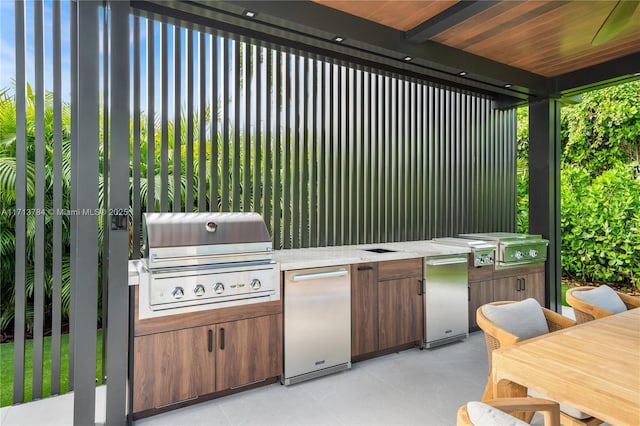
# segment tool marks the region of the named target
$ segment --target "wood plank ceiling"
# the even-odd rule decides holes
[[[431,36],[429,40],[546,77],[554,77],[635,53],[640,52],[640,6],[635,12],[624,28],[614,39],[597,46],[590,45],[592,39],[617,2],[608,0],[594,1],[566,1],[548,0],[508,1],[499,2]],[[441,14],[458,2],[452,1],[357,1],[313,0],[317,3],[405,32],[412,30],[424,22]]]

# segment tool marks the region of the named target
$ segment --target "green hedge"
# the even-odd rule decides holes
[[[561,108],[561,125],[562,154],[561,161],[561,233],[562,277],[599,283],[617,284],[623,287],[640,286],[640,238],[637,231],[640,226],[640,179],[634,179],[633,169],[638,166],[640,159],[640,81],[636,81],[583,94],[581,103]],[[517,230],[524,233],[528,232],[528,107],[518,109],[517,118],[518,181]]]
[[[561,250],[563,270],[563,275],[594,282],[615,283],[624,286],[640,286],[640,207],[640,179],[634,179],[632,166],[628,164],[618,164],[592,180],[589,171],[577,166],[565,165],[562,171],[562,182],[561,195],[562,199],[561,216],[562,244]]]

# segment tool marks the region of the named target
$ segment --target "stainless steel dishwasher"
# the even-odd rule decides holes
[[[424,347],[430,348],[468,337],[468,278],[467,255],[449,255],[447,256],[429,257],[425,258],[425,287],[424,296],[425,316],[425,329]]]
[[[350,270],[349,265],[289,271],[285,272],[284,293],[284,374],[280,382],[287,385],[351,368],[351,303]]]

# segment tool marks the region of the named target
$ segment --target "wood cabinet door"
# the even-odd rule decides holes
[[[493,280],[484,280],[482,281],[477,281],[469,282],[469,331],[474,331],[479,329],[476,320],[476,312],[479,307],[487,303],[494,301]]]
[[[534,298],[539,302],[541,306],[545,306],[545,276],[544,271],[540,272],[527,274],[525,278],[524,277],[525,282],[523,294],[524,298],[528,298],[530,297]]]
[[[493,280],[493,292],[495,301],[517,301],[521,300],[522,296],[522,292],[518,291],[518,284],[519,280],[523,278],[522,276],[507,276],[509,277],[498,278]]]
[[[382,350],[409,343],[422,340],[424,333],[423,302],[421,292],[422,284],[421,279],[411,278],[397,280],[382,281],[378,283],[378,319],[379,341],[379,350]]]
[[[377,272],[377,264],[373,263],[367,263],[363,264],[356,264],[351,266],[351,354],[352,358],[364,354],[374,352],[378,350],[378,295]]]
[[[216,389],[220,391],[253,383],[281,375],[283,371],[282,346],[282,315],[278,314],[224,323],[216,325]]]
[[[212,344],[214,340],[214,326],[202,326],[198,327],[135,337],[134,346],[133,411],[138,412],[154,408],[158,408],[180,402],[194,399],[199,396],[215,392],[215,352]]]

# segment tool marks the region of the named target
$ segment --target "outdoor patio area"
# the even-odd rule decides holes
[[[428,350],[411,349],[354,364],[351,370],[290,386],[274,384],[135,421],[135,425],[389,425],[454,425],[457,408],[466,401],[480,399],[486,382],[487,362],[483,332],[474,332],[468,340]],[[1,409],[3,425],[68,425],[72,423],[72,393],[61,396]],[[97,394],[97,411],[103,414],[95,419],[97,424],[104,424],[104,390],[101,386]]]
[[[640,425],[640,235],[636,228],[640,206],[640,1],[280,0],[0,0],[0,254],[0,426],[19,425],[465,425],[496,425],[482,416],[532,417],[534,425]]]
[[[287,387],[276,384],[217,399],[136,421],[135,425],[381,425],[454,425],[458,407],[468,401],[480,399],[486,383],[487,360],[484,336],[481,331],[472,333],[467,340],[427,350],[411,349],[354,364],[351,370]],[[68,425],[72,423],[72,393],[61,396],[0,409],[2,426],[19,425]],[[105,387],[101,385],[96,393],[97,413],[96,424],[104,425]],[[572,309],[564,307],[563,315],[573,318]],[[541,418],[534,417],[534,424],[541,424]]]

